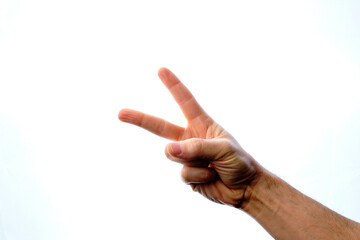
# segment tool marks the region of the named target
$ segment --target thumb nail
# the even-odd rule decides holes
[[[176,142],[171,144],[172,152],[173,155],[180,155],[182,151],[181,152],[180,144]]]

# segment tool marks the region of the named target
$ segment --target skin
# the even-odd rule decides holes
[[[191,186],[193,190],[198,192],[211,201],[232,206],[246,212],[254,218],[276,239],[360,239],[360,224],[350,220],[336,213],[293,188],[284,181],[266,170],[246,152],[242,148],[235,139],[209,116],[204,111],[187,88],[182,83],[171,71],[162,67],[158,72],[159,77],[172,95],[187,119],[188,124],[186,128],[178,126],[157,117],[130,109],[122,109],[118,116],[121,121],[136,125],[155,134],[174,141],[165,146],[165,154],[170,160],[183,164],[182,176],[185,182]]]

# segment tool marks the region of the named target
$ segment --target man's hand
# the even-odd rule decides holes
[[[235,139],[207,115],[184,85],[167,69],[163,68],[158,71],[160,78],[172,94],[179,105],[188,121],[188,126],[184,128],[177,126],[166,121],[134,110],[124,109],[119,112],[119,120],[137,125],[158,135],[176,141],[167,145],[165,151],[167,157],[172,160],[183,164],[182,176],[185,182],[191,185],[194,190],[213,201],[230,205],[242,209],[254,218],[276,239],[282,240],[291,239],[359,239],[360,233],[360,224],[350,220],[332,211],[293,188],[284,181],[263,168],[248,154],[242,149]]]
[[[193,189],[209,199],[213,201],[239,207],[246,198],[246,189],[249,184],[255,181],[259,174],[261,168],[250,155],[243,150],[234,138],[208,116],[198,103],[190,92],[172,72],[165,68],[161,68],[158,73],[159,77],[171,93],[180,107],[188,122],[188,126],[185,128],[175,125],[164,120],[138,111],[127,109],[120,110],[118,118],[122,121],[136,125],[162,137],[176,141],[168,144],[165,149],[165,153],[168,158],[176,162],[183,164],[182,176],[185,182],[191,185]]]

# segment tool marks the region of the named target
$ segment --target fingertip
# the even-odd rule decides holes
[[[158,75],[160,79],[165,85],[169,90],[175,85],[179,83],[180,81],[173,72],[172,72],[168,69],[164,67],[163,67],[158,70]]]
[[[158,71],[158,75],[160,78],[166,74],[166,72],[170,72],[168,71],[170,70],[165,67],[161,67]]]
[[[168,158],[170,158],[170,156],[174,156],[175,157],[181,155],[182,151],[179,143],[178,142],[175,142],[167,144],[165,149],[165,153]]]
[[[171,143],[171,151],[173,155],[177,156],[181,154],[182,152],[180,145],[178,142],[173,142],[175,143]]]
[[[120,121],[129,123],[134,122],[135,119],[136,121],[136,115],[133,110],[127,109],[122,109],[118,114],[118,118]]]
[[[123,121],[125,116],[126,116],[126,113],[127,109],[123,109],[119,111],[118,115],[118,119],[121,121]]]

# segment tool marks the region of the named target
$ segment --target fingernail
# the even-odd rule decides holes
[[[172,152],[174,155],[180,155],[182,151],[181,152],[180,144],[176,142],[171,144]]]

